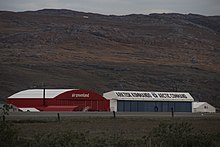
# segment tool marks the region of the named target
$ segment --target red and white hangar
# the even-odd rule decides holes
[[[29,111],[33,112],[46,111],[101,111],[136,112],[168,112],[172,111],[177,112],[192,112],[192,103],[194,100],[192,96],[188,93],[184,92],[155,92],[133,91],[112,91],[104,93],[103,96],[95,92],[87,90],[69,89],[29,89],[18,92],[7,98],[7,103],[12,105],[16,107],[21,111]]]
[[[7,99],[7,103],[11,104],[18,108],[19,110],[24,111],[36,111],[34,112],[41,111],[109,111],[109,100],[106,99],[97,93],[92,91],[85,90],[69,89],[29,89],[27,90],[21,91],[11,96]]]

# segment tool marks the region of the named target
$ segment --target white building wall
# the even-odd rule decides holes
[[[104,97],[107,99],[112,100],[110,99],[125,100],[131,100],[148,101],[182,101],[186,102],[186,101],[190,102],[194,101],[193,97],[188,93],[184,92],[153,92],[135,91],[109,91],[111,92],[104,93],[103,96]]]
[[[110,111],[114,111],[117,112],[117,100],[110,100]]]
[[[200,113],[198,112],[203,113],[215,113],[216,112],[216,108],[206,102],[193,102],[192,105],[192,110],[193,108],[192,112],[196,113]]]

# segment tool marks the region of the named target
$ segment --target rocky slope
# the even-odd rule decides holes
[[[145,15],[109,16],[64,10],[43,9],[45,10],[22,12],[14,12],[0,11],[0,18],[0,97],[3,99],[17,91],[30,88],[74,88],[95,90],[100,93],[112,90],[133,90],[156,91],[189,91],[196,100],[207,101],[220,108],[220,16],[205,16],[190,14],[186,15],[178,14],[155,14]]]

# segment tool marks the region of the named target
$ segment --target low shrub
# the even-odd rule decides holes
[[[17,134],[16,130],[11,128],[11,124],[8,124],[4,122],[1,122],[0,125],[0,146],[3,147],[8,147],[15,146],[17,143]]]
[[[154,128],[149,137],[153,140],[152,141],[153,146],[168,147],[214,147],[214,136],[210,134],[202,132],[203,131],[198,132],[194,131],[192,125],[186,122],[183,122],[179,123],[162,123],[156,128]]]
[[[149,147],[215,147],[219,146],[220,140],[220,134],[215,135],[211,135],[207,133],[201,132],[196,132],[193,128],[191,124],[185,122],[177,123],[162,123],[157,127],[153,129],[149,135],[147,134],[141,138],[135,139],[129,139],[122,135],[118,134],[111,136],[102,135],[98,136],[94,136],[88,132],[82,133],[71,131],[66,132],[52,133],[40,134],[32,138],[22,137],[17,135],[17,132],[11,124],[4,122],[0,122],[0,147],[14,147],[18,146],[26,147],[24,146],[30,147],[28,146],[37,147],[49,147],[53,146],[54,147],[120,147],[124,146],[129,147],[140,147],[144,146]]]

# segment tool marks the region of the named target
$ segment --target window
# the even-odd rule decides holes
[[[208,106],[204,106],[204,109],[208,109]]]

